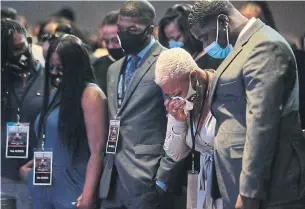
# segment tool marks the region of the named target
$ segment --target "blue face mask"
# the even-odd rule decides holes
[[[216,59],[223,59],[227,57],[229,55],[233,48],[231,44],[229,44],[228,27],[226,26],[225,28],[226,32],[226,36],[228,45],[224,48],[221,47],[218,43],[219,24],[219,20],[220,16],[224,16],[228,21],[228,18],[224,15],[222,15],[222,14],[218,16],[217,21],[217,32],[216,41],[215,41],[204,49],[205,52],[212,57]]]
[[[218,59],[223,59],[227,57],[230,53],[232,50],[232,45],[230,44],[226,46],[228,47],[222,48],[215,40],[214,42],[205,48],[204,51],[212,57]]]
[[[182,42],[173,41],[169,41],[168,44],[169,44],[169,48],[180,48],[184,46],[184,43]]]

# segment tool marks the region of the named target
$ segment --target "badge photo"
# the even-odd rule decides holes
[[[11,122],[7,123],[6,146],[6,158],[28,158],[29,140],[29,123],[18,123]]]
[[[106,153],[109,154],[115,154],[116,152],[118,140],[119,136],[120,122],[119,120],[110,120],[109,131],[107,143],[106,148]]]
[[[33,183],[35,185],[51,185],[52,183],[52,171],[53,155],[52,151],[35,151],[34,154],[34,165],[33,170],[34,168]]]

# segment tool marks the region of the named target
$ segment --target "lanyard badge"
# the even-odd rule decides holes
[[[34,161],[33,170],[34,168],[33,177],[33,185],[38,186],[47,186],[52,185],[52,173],[53,157],[53,153],[51,149],[46,149],[42,148],[44,149],[38,149],[34,151]]]
[[[52,175],[53,157],[53,153],[51,148],[46,148],[44,147],[45,139],[45,134],[43,134],[42,139],[41,149],[34,149],[34,161],[33,170],[34,168],[33,177],[33,185],[38,186],[47,186],[52,185]]]
[[[52,148],[45,148],[46,136],[46,125],[47,119],[49,115],[59,104],[59,91],[57,91],[48,107],[46,112],[40,119],[41,126],[39,128],[41,131],[41,148],[39,149],[35,149],[34,152],[34,161],[33,170],[34,168],[33,177],[33,185],[38,186],[47,186],[52,185],[53,159],[53,153]]]
[[[6,145],[6,158],[28,158],[29,140],[29,123],[22,123],[16,122],[18,123],[12,122],[8,122],[7,124]]]
[[[119,138],[120,120],[110,120],[109,130],[107,143],[106,148],[106,153],[109,154],[115,154],[117,149],[118,140]]]
[[[29,135],[30,127],[29,123],[20,123],[20,110],[18,107],[17,112],[17,122],[9,122],[7,123],[6,144],[6,158],[28,158],[29,140]]]

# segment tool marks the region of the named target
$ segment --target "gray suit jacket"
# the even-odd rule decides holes
[[[239,193],[247,197],[263,199],[263,204],[272,205],[296,200],[305,194],[305,141],[301,131],[298,112],[298,86],[296,62],[292,51],[288,43],[275,31],[257,19],[256,21],[238,41],[233,50],[216,71],[212,83],[210,99],[212,112],[217,119],[215,145],[215,158],[217,179],[224,202],[224,208],[233,208]]]
[[[165,155],[163,148],[165,138],[167,121],[163,95],[160,87],[154,82],[155,64],[156,60],[161,52],[165,49],[157,41],[148,52],[144,58],[141,65],[136,71],[131,80],[123,102],[120,109],[118,110],[117,94],[120,71],[124,62],[125,57],[111,65],[108,72],[108,84],[107,84],[109,116],[113,120],[117,114],[120,121],[120,133],[117,152],[115,155],[106,155],[104,172],[103,172],[100,184],[100,197],[105,198],[108,196],[111,177],[114,163],[120,179],[129,193],[129,195],[136,195],[153,190],[155,182],[155,178],[169,185],[173,177],[173,171],[177,164]]]

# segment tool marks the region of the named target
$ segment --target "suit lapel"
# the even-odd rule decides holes
[[[142,79],[143,77],[150,68],[152,64],[156,61],[157,56],[160,54],[161,50],[160,44],[157,41],[151,48],[148,52],[144,57],[142,63],[138,69],[137,68],[131,80],[127,90],[122,104],[120,110],[121,111],[127,103],[133,93]]]
[[[223,72],[225,71],[230,64],[241,51],[242,51],[243,47],[256,32],[265,25],[261,20],[257,19],[253,24],[240,38],[236,43],[232,51],[228,56],[218,68],[214,74],[214,75],[211,86],[211,87],[209,100],[210,106],[213,101],[214,94],[217,86],[218,81]]]
[[[116,113],[118,109],[118,97],[117,97],[119,81],[120,77],[120,73],[124,63],[127,57],[124,57],[116,62],[114,67],[111,70],[115,71],[113,73],[112,80],[109,82],[113,82],[114,85],[110,85],[114,87],[114,89],[109,89],[107,93],[108,93],[108,97],[113,97],[112,102],[113,100],[113,104],[111,104],[115,107]]]
[[[209,102],[211,106],[211,104],[215,91],[218,81],[221,75],[226,69],[228,66],[234,59],[242,50],[242,46],[240,45],[236,45],[233,49],[231,53],[228,56],[222,63],[218,68],[214,74],[211,86],[210,95],[209,99],[211,100]]]

